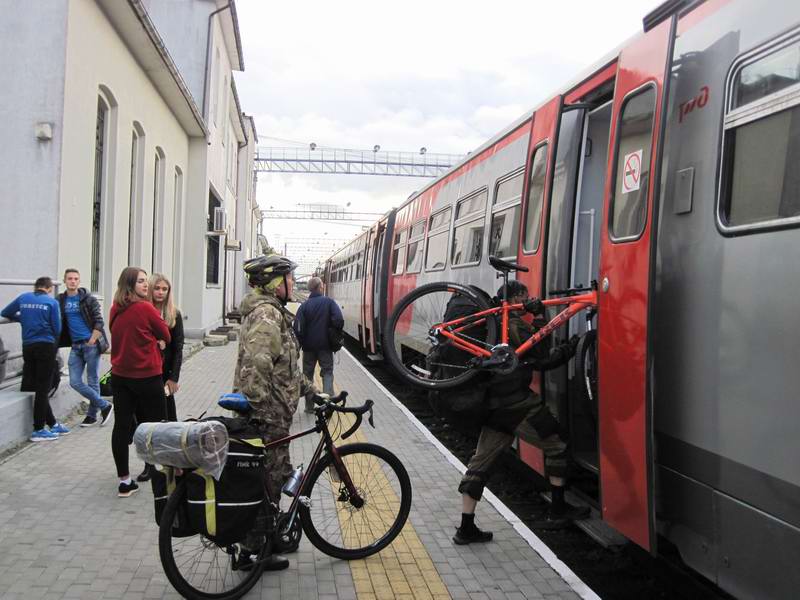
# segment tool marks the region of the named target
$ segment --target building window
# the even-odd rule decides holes
[[[105,140],[105,134],[108,111],[108,107],[102,99],[98,97],[96,121],[94,179],[92,210],[92,234],[91,291],[98,291],[99,287],[101,252],[102,207]]]
[[[456,204],[454,231],[451,252],[451,262],[452,266],[475,264],[481,260],[484,235],[485,216],[488,194],[488,190],[484,189],[460,201]]]
[[[180,272],[182,258],[181,253],[183,233],[183,229],[182,225],[183,221],[183,173],[179,167],[175,167],[174,180],[173,219],[173,245],[172,268],[172,275],[175,279]]]
[[[429,217],[429,222],[425,261],[425,267],[426,271],[434,271],[444,269],[446,263],[450,225],[452,210],[450,207]]]
[[[220,250],[220,235],[207,235],[206,284],[219,284]],[[215,208],[222,207],[220,202],[210,193],[208,205],[207,228],[209,232],[213,230]]]
[[[730,80],[724,121],[722,182],[718,212],[720,223],[724,229],[732,231],[763,230],[800,223],[800,171],[796,168],[800,161],[800,43],[796,37],[779,48],[757,54],[736,67]]]
[[[134,265],[133,256],[133,241],[135,238],[135,218],[137,191],[138,161],[139,135],[133,129],[132,136],[130,174],[129,205],[128,255],[127,265]]]
[[[215,59],[212,72],[214,75],[214,84],[219,85],[222,70],[220,52],[218,48],[215,51]],[[216,126],[218,122],[219,105],[220,103],[219,92],[214,93],[212,90],[211,95],[213,102],[213,108],[212,112],[214,125]]]
[[[489,245],[489,255],[508,258],[516,258],[519,240],[520,208],[524,172],[520,170],[517,174],[498,182],[493,203]]]
[[[400,232],[396,233],[394,239],[393,260],[394,270],[394,274],[402,274],[405,262],[406,250],[406,244],[408,233],[408,229],[405,229]]]
[[[644,230],[646,221],[654,114],[655,108],[656,92],[654,86],[648,86],[625,100],[621,112],[617,134],[616,163],[610,224],[611,236],[615,241],[624,241],[637,238]]]
[[[407,253],[406,268],[406,273],[420,273],[422,266],[425,226],[425,221],[420,221],[411,228]]]
[[[151,254],[151,272],[156,272],[161,270],[162,264],[162,259],[161,254],[162,250],[164,229],[163,225],[164,169],[164,159],[163,152],[157,147],[154,162],[153,206],[152,225]]]
[[[535,149],[530,172],[529,191],[526,203],[523,239],[523,252],[532,253],[538,251],[541,237],[541,225],[546,175],[546,169],[548,145],[545,143]]]

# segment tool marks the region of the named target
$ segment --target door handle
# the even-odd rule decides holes
[[[610,287],[610,282],[608,278],[609,277],[604,277],[602,281],[601,287],[603,292],[608,292],[608,291]]]

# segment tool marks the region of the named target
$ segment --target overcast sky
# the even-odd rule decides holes
[[[307,147],[310,142],[326,147],[370,149],[377,143],[384,150],[417,152],[424,145],[429,153],[464,154],[476,148],[642,29],[642,17],[661,1],[639,0],[544,2],[495,0],[491,2],[407,0],[401,3],[341,1],[337,2],[274,2],[263,0],[237,0],[246,71],[235,76],[244,112],[255,116],[260,146]],[[361,211],[380,212],[402,203],[412,192],[424,186],[429,179],[398,177],[260,174],[258,182],[258,201],[262,208],[294,208],[297,203],[330,203]],[[307,221],[265,221],[265,233],[276,246],[293,239],[310,240],[311,247],[289,246],[289,253],[312,264],[327,245],[313,245],[317,239],[343,239],[353,237],[361,228]]]

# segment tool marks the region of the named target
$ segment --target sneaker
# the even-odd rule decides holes
[[[565,509],[558,511],[553,509],[551,505],[547,511],[532,523],[532,527],[547,530],[554,530],[563,529],[571,525],[574,521],[586,519],[590,516],[590,508],[585,506],[579,507],[573,506],[568,504]]]
[[[146,463],[144,469],[136,478],[136,482],[146,482],[151,479],[153,466]]]
[[[101,409],[101,413],[100,426],[105,426],[109,421],[113,415],[113,406],[110,402],[104,409]]]
[[[118,497],[123,498],[131,496],[134,493],[138,491],[139,487],[135,480],[128,483],[120,482],[118,489]]]
[[[60,423],[56,423],[56,425],[50,427],[50,432],[59,435],[66,435],[70,433],[70,430]]]
[[[81,421],[80,427],[90,427],[96,424],[98,420],[94,417],[90,416],[87,415],[82,422]]]
[[[458,527],[455,535],[453,538],[454,543],[458,545],[465,545],[473,543],[485,543],[491,541],[493,538],[493,533],[488,531],[482,531],[476,526],[469,528]]]
[[[44,428],[33,431],[29,439],[33,442],[52,441],[57,440],[59,436]]]

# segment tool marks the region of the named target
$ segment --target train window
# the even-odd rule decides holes
[[[452,266],[474,264],[480,261],[483,245],[485,220],[484,215],[488,193],[485,189],[458,202],[455,213],[456,217],[450,258]]]
[[[725,114],[722,156],[723,161],[718,212],[719,225],[725,230],[738,232],[779,228],[800,222],[800,179],[795,166],[800,163],[800,43],[796,38],[787,44],[752,55],[733,68]]]
[[[448,208],[430,217],[429,222],[427,244],[425,258],[425,267],[426,271],[435,271],[444,269],[447,257],[448,241],[452,209]]]
[[[422,265],[424,238],[424,232],[425,222],[421,221],[413,226],[410,233],[407,253],[406,270],[407,273],[417,273],[421,271]]]
[[[393,253],[394,274],[402,274],[405,266],[406,246],[406,241],[408,233],[408,229],[405,229],[400,232],[396,233],[394,238],[395,242]]]
[[[493,205],[509,204],[520,201],[522,194],[523,172],[521,171],[513,176],[498,183],[496,188],[496,192],[493,201]]]
[[[614,194],[612,202],[610,230],[612,239],[616,241],[625,241],[637,238],[644,230],[646,220],[652,138],[656,93],[655,88],[651,85],[636,93],[625,100],[621,112],[617,134],[616,166],[613,190]]]
[[[527,253],[535,253],[539,248],[541,233],[541,222],[546,176],[547,151],[548,147],[546,143],[535,149],[531,167],[529,191],[526,204],[525,219],[523,238],[523,251]]]
[[[455,218],[457,222],[460,219],[476,213],[483,213],[485,210],[488,193],[485,188],[469,197],[459,201],[456,206],[456,211]]]
[[[494,255],[500,257],[516,257],[519,238],[520,204],[524,171],[518,173],[498,183],[495,192],[493,211],[489,240],[489,255]]]

